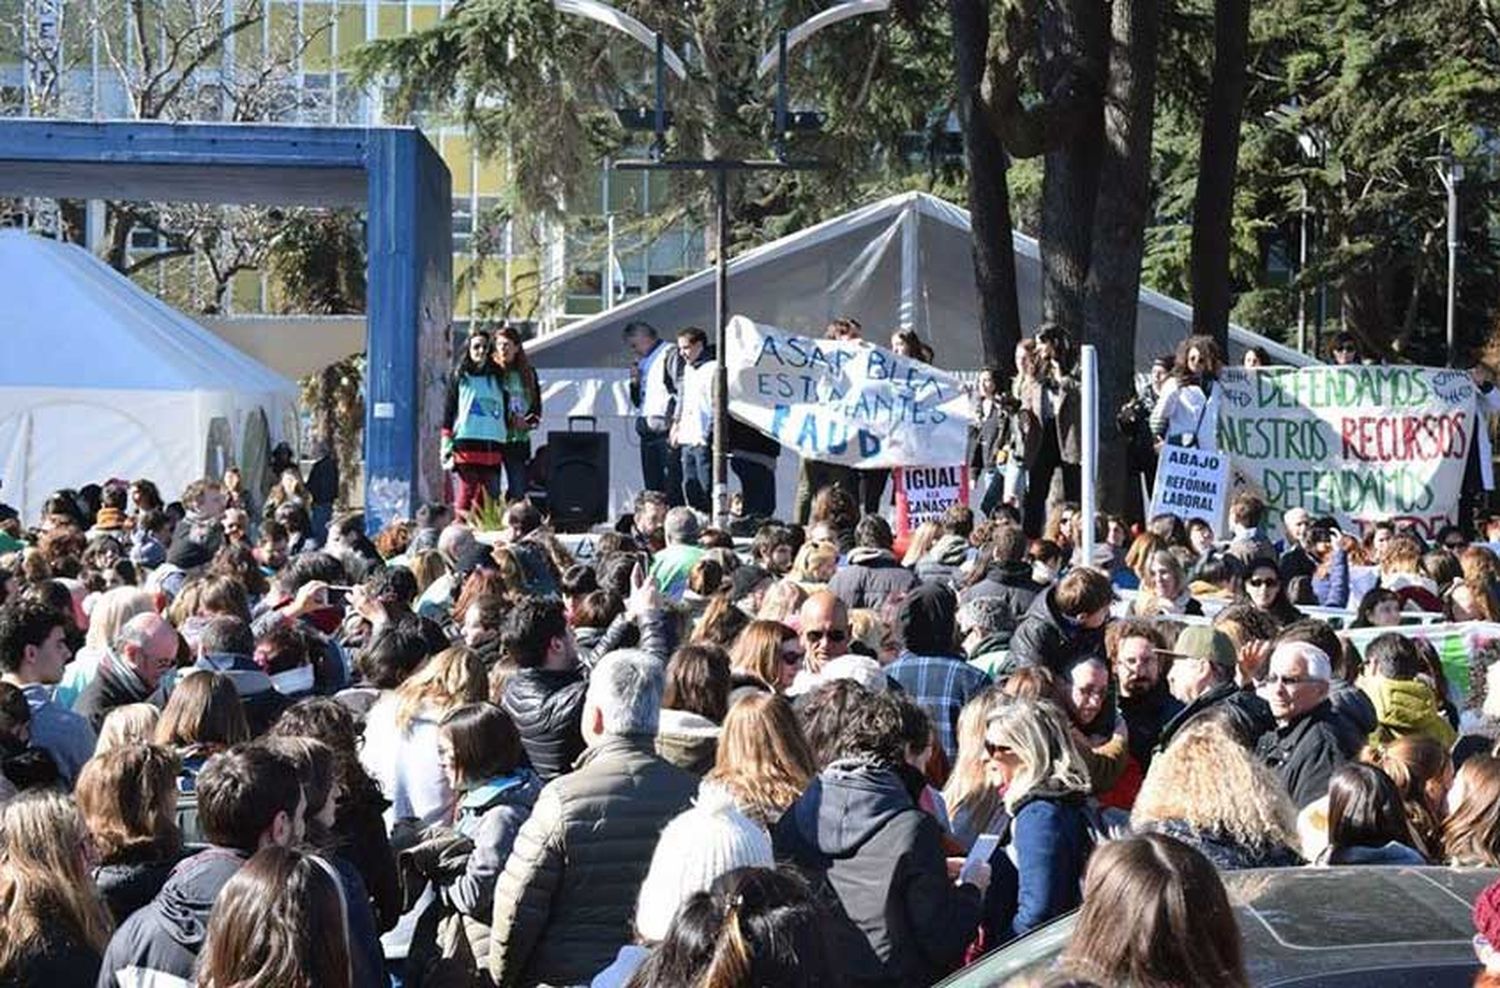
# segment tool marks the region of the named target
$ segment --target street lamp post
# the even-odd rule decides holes
[[[761,79],[773,68],[778,68],[778,89],[774,122],[776,158],[763,160],[721,158],[665,159],[665,134],[673,119],[665,104],[665,68],[670,68],[679,80],[687,80],[686,66],[665,43],[662,35],[601,0],[551,0],[558,11],[595,20],[630,36],[655,52],[655,106],[652,112],[628,108],[616,110],[623,127],[655,132],[649,158],[614,161],[612,168],[622,170],[702,172],[714,176],[716,234],[715,294],[717,369],[715,376],[715,404],[712,471],[714,524],[728,526],[728,417],[727,332],[728,313],[727,250],[729,231],[728,179],[730,172],[782,172],[821,169],[817,161],[790,161],[784,156],[789,132],[820,129],[822,114],[806,111],[790,111],[787,106],[786,62],[789,51],[826,27],[860,15],[887,12],[892,0],[849,0],[821,11],[789,31],[780,31],[777,46],[763,55],[756,69]]]

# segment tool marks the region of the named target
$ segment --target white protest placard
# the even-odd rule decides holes
[[[1160,453],[1149,518],[1164,514],[1176,515],[1185,522],[1195,518],[1205,520],[1216,533],[1222,533],[1229,483],[1229,466],[1227,457],[1219,452],[1165,444]]]
[[[917,466],[942,466],[965,462],[972,412],[963,384],[956,376],[869,343],[832,341],[799,336],[737,316],[729,322],[727,367],[731,413],[804,458],[838,463],[863,469]]]
[[[896,509],[895,534],[899,539],[925,522],[939,520],[948,509],[957,505],[967,505],[969,501],[968,471],[966,466],[899,468],[892,473]]]
[[[1302,507],[1315,517],[1332,516],[1346,533],[1361,532],[1376,521],[1388,519],[1414,528],[1429,538],[1456,517],[1466,460],[1476,425],[1476,388],[1465,371],[1409,366],[1359,366],[1295,368],[1227,369],[1220,376],[1218,448],[1230,458],[1232,488],[1253,492],[1267,504],[1273,524],[1291,507]]]

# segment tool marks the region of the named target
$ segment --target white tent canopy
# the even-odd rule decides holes
[[[975,370],[983,364],[968,212],[923,192],[891,197],[750,250],[732,260],[728,267],[729,310],[758,322],[818,336],[831,318],[849,315],[859,320],[872,340],[885,345],[893,328],[912,328],[935,348],[935,364],[954,371]],[[707,269],[528,344],[528,354],[539,369],[546,398],[543,429],[565,429],[568,415],[591,415],[611,437],[611,506],[621,511],[640,487],[638,444],[626,392],[628,357],[620,332],[626,323],[637,320],[649,322],[667,338],[684,326],[696,325],[710,331],[714,320],[714,271]],[[1191,307],[1151,290],[1140,291],[1135,365],[1142,370],[1158,355],[1170,353],[1191,328]],[[1041,267],[1038,243],[1028,236],[1013,234],[1022,324],[1031,327],[1041,320]],[[1249,346],[1264,346],[1274,363],[1300,365],[1312,362],[1303,354],[1233,325],[1230,331],[1231,355],[1236,360]],[[778,468],[778,514],[789,515],[796,474],[796,457],[782,456]]]
[[[968,212],[932,195],[914,192],[891,197],[750,250],[729,262],[729,311],[780,328],[816,335],[836,316],[858,318],[871,340],[885,345],[892,329],[913,329],[936,350],[935,364],[950,370],[976,370],[983,364]],[[631,320],[647,320],[666,335],[688,324],[711,328],[714,318],[714,270],[707,269],[529,344],[528,353],[539,367],[572,368],[627,365],[619,330]],[[1142,289],[1138,308],[1136,366],[1144,369],[1155,356],[1171,352],[1191,327],[1192,308],[1157,292]],[[1041,265],[1038,241],[1018,233],[1013,235],[1022,326],[1033,326],[1041,321]],[[1251,346],[1264,346],[1276,364],[1309,364],[1301,353],[1233,325],[1229,333],[1232,358]]]
[[[25,522],[34,522],[48,493],[60,489],[114,478],[152,478],[167,498],[175,498],[193,480],[237,462],[246,470],[248,483],[257,484],[271,442],[296,438],[296,387],[159,300],[82,248],[16,231],[0,231],[0,296],[6,300],[5,339],[12,359],[0,367],[0,471],[4,500],[19,509]]]

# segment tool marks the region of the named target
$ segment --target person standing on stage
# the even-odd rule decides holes
[[[508,437],[506,422],[506,397],[497,366],[491,361],[492,341],[489,331],[477,329],[470,332],[465,354],[449,385],[445,407],[442,435],[442,457],[445,468],[453,470],[456,476],[455,509],[463,514],[482,500],[492,500],[499,495],[499,477],[504,445]]]
[[[512,502],[524,499],[527,491],[527,471],[531,457],[531,433],[541,423],[542,399],[538,376],[525,353],[519,331],[507,324],[495,334],[494,360],[506,398],[506,437],[502,447],[506,500]]]
[[[715,382],[717,363],[704,331],[697,327],[686,327],[678,333],[677,347],[683,362],[681,389],[670,439],[680,455],[684,499],[688,505],[703,513],[711,512],[712,476],[712,449],[715,407]]]
[[[637,412],[635,425],[640,444],[643,489],[664,492],[671,506],[683,505],[681,461],[670,445],[670,429],[675,416],[683,361],[678,349],[660,340],[655,327],[643,321],[632,321],[624,327],[623,338],[635,357],[631,367],[630,399]]]
[[[1063,482],[1063,500],[1071,502],[1079,501],[1081,474],[1081,417],[1080,384],[1074,364],[1075,352],[1072,342],[1062,328],[1051,323],[1041,325],[1035,339],[1038,376],[1030,382],[1020,397],[1024,406],[1040,425],[1040,438],[1034,460],[1028,464],[1028,481],[1023,503],[1023,523],[1028,534],[1038,536],[1044,520],[1054,472],[1061,471]]]

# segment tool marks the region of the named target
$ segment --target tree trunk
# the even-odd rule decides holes
[[[1109,81],[1104,108],[1104,147],[1099,181],[1100,193],[1094,214],[1093,247],[1084,324],[1084,342],[1094,345],[1098,351],[1100,429],[1098,485],[1100,510],[1119,512],[1125,507],[1132,478],[1125,464],[1125,443],[1110,441],[1114,412],[1132,395],[1138,298],[1145,228],[1150,216],[1150,172],[1157,56],[1161,30],[1161,0],[1113,0]]]
[[[998,135],[989,125],[981,103],[989,30],[987,0],[949,0],[948,7],[953,38],[958,114],[964,137],[973,257],[980,318],[979,329],[986,363],[1009,371],[1014,367],[1014,350],[1021,337],[1007,179],[1007,160]]]
[[[1095,0],[1048,0],[1042,7],[1039,20],[1040,80],[1043,92],[1059,97],[1062,87],[1073,87],[1079,96],[1070,109],[1060,144],[1046,155],[1042,187],[1040,248],[1043,272],[1042,317],[1061,326],[1076,340],[1082,332],[1085,289],[1091,256],[1094,211],[1099,189],[1099,171],[1103,145],[1102,86],[1097,76],[1107,57],[1106,7]]]
[[[1227,352],[1229,316],[1231,307],[1230,256],[1236,175],[1247,71],[1250,0],[1215,0],[1215,52],[1209,95],[1201,132],[1199,173],[1196,187],[1190,261],[1194,333],[1213,336]]]

